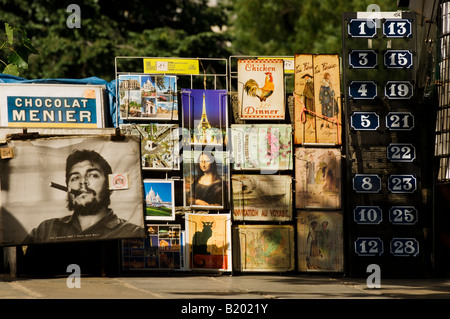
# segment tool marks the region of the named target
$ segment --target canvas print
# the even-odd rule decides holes
[[[284,71],[284,63],[282,59],[249,59],[247,60],[238,60],[238,97],[240,114],[240,118],[246,120],[281,120],[285,118]]]
[[[226,129],[228,127],[227,114],[227,90],[212,90],[190,89],[182,89],[183,125],[184,128],[188,129],[190,135],[187,141],[188,144],[204,145],[208,144],[217,145],[224,145]]]
[[[252,271],[277,272],[294,270],[295,257],[294,248],[294,230],[293,226],[287,225],[239,225],[234,227],[233,231],[234,255],[234,265],[238,271]]]
[[[122,119],[129,120],[178,120],[178,104],[176,76],[155,75],[143,74],[141,75],[119,75],[118,79],[119,85],[118,93],[119,97],[120,115]]]
[[[297,211],[297,240],[298,262],[298,271],[304,271],[343,272],[343,216],[342,212],[324,211]]]
[[[174,186],[174,181],[170,180],[159,180],[145,179],[144,182],[145,206],[145,220],[175,220],[175,209]]]
[[[236,170],[269,170],[275,172],[279,170],[288,170],[293,168],[292,139],[292,126],[285,124],[231,124],[233,167]]]
[[[292,220],[292,177],[285,175],[243,175],[233,174],[231,178],[232,184],[233,220],[238,221],[288,221]]]
[[[160,270],[180,270],[182,263],[182,254],[181,249],[182,245],[181,238],[181,225],[170,225],[146,224],[147,234],[146,238],[130,239],[125,239],[121,241],[122,251],[122,271],[126,272],[131,271]]]
[[[0,161],[2,193],[1,193],[3,206],[1,224],[4,245],[14,245],[128,238],[137,238],[145,236],[143,212],[143,193],[140,160],[135,154],[139,153],[139,139],[131,136],[120,142],[111,141],[111,136],[77,136],[75,137],[59,137],[30,140],[13,140],[8,143],[15,151],[13,159]]]
[[[339,149],[331,148],[302,148],[298,147],[295,151],[296,172],[295,170],[296,190],[296,208],[325,208],[336,209],[341,207],[341,153]]]
[[[228,199],[228,189],[229,185],[228,178],[228,153],[220,151],[194,150],[196,151],[183,151],[183,170],[185,193],[185,206],[189,206],[193,208],[204,209],[223,209],[227,207]]]
[[[141,155],[142,169],[147,170],[178,170],[180,167],[179,144],[180,129],[177,124],[120,124],[121,132],[126,135],[133,135],[140,136],[141,140]]]
[[[305,144],[312,143],[341,145],[342,126],[341,117],[340,80],[339,55],[325,55],[295,54],[295,91],[294,91],[295,103],[294,122],[295,132],[294,140],[295,144]]]
[[[189,265],[191,269],[196,269],[218,271],[227,271],[231,270],[231,214],[204,214],[186,213],[186,235]]]

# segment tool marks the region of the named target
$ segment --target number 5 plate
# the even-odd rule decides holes
[[[350,119],[351,121],[351,127],[355,130],[363,130],[368,131],[372,130],[373,131],[378,129],[379,125],[379,115],[374,112],[353,112]]]

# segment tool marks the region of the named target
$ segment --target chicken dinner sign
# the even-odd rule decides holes
[[[240,116],[241,119],[265,119],[269,120],[276,119],[285,119],[284,90],[284,64],[282,59],[253,59],[249,60],[238,60],[238,89]]]

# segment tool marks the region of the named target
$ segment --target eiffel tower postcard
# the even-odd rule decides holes
[[[182,89],[183,127],[189,130],[190,134],[190,144],[205,145],[224,145],[225,135],[227,124],[227,90]]]

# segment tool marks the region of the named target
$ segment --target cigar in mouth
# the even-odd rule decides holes
[[[62,185],[52,182],[50,183],[50,187],[51,187],[67,192],[74,194],[76,196],[80,195],[83,192],[81,191],[72,189]]]

